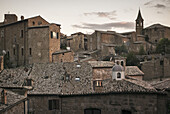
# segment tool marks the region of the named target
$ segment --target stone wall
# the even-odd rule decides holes
[[[151,61],[149,61],[142,63],[142,67],[141,68],[145,75],[144,76],[144,80],[149,80],[157,78],[165,78],[170,77],[170,69],[169,71],[170,65],[170,58],[164,58],[163,60],[159,59],[155,59]],[[162,64],[161,62],[162,60]]]
[[[132,114],[166,114],[166,98],[164,95],[148,94],[133,94],[122,93],[118,94],[114,94],[96,95],[89,95],[77,96],[73,96],[59,97],[54,95],[50,96],[49,95],[39,96],[28,96],[29,100],[29,111],[31,111],[35,114],[41,113],[42,114],[51,114],[55,113],[62,114],[84,114],[84,110],[90,108],[95,108],[101,110],[101,114],[121,114],[122,109],[123,110],[127,110],[132,112]],[[52,100],[50,99],[59,99],[59,105],[60,109],[58,110],[49,110],[48,107],[48,100]],[[156,99],[159,98],[158,100]]]
[[[52,62],[52,53],[53,53],[60,50],[60,26],[53,24],[51,26],[50,24],[50,29],[48,30],[51,30],[48,32],[52,32],[51,31],[56,33],[58,34],[58,38],[51,38],[51,36],[49,33],[49,62]]]
[[[72,38],[72,40],[68,40],[70,43],[70,47],[73,52],[75,52],[85,50],[84,45],[84,35],[82,34],[75,34],[77,35],[72,35],[73,40]]]
[[[38,114],[54,114],[58,113],[56,114],[61,114],[61,110],[62,110],[60,103],[61,105],[61,99],[57,96],[52,96],[48,95],[50,96],[28,96],[29,106],[28,111],[29,113]],[[55,110],[49,110],[49,100],[53,100],[54,99],[59,99],[59,110],[55,109],[57,110],[53,109]]]
[[[55,62],[53,63],[58,62],[74,62],[74,56],[73,52],[67,52],[65,53],[54,54],[52,55],[53,57],[52,62]]]
[[[29,64],[36,63],[45,63],[49,62],[49,28],[48,26],[46,27],[36,28],[32,28],[28,29],[28,51],[26,51],[30,54],[28,54],[29,62],[28,62]]]

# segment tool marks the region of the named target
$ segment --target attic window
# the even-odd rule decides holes
[[[117,78],[121,78],[121,73],[117,73]]]
[[[80,77],[76,77],[75,80],[76,81],[80,81]]]

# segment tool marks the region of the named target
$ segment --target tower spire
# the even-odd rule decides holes
[[[139,7],[138,15],[136,21],[136,34],[138,35],[142,35],[143,27],[143,23],[144,19],[142,17],[141,12]]]

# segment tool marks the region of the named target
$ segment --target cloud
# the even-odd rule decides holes
[[[166,6],[162,4],[157,4],[153,7],[160,8],[164,8],[162,9],[166,8]]]
[[[116,12],[117,11],[112,11],[110,12],[94,12],[88,13],[84,13],[85,16],[94,15],[99,16],[97,17],[108,18],[112,20],[115,20],[117,15]]]
[[[148,1],[150,2],[147,2],[143,5],[151,5],[153,1]]]
[[[98,29],[99,30],[111,30],[113,28],[120,28],[129,29],[133,29],[134,27],[134,22],[116,22],[112,23],[108,23],[100,24],[96,24],[84,23],[81,25],[72,25],[72,27],[84,29],[89,29],[94,30]]]
[[[157,11],[157,14],[163,14],[163,12]]]

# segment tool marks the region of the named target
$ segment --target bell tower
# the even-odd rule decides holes
[[[142,35],[143,25],[143,21],[144,21],[141,15],[140,8],[138,14],[136,21],[136,35]]]

